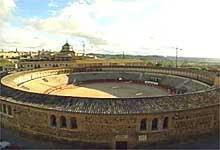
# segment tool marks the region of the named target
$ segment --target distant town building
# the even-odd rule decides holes
[[[74,60],[75,54],[75,53],[72,48],[72,46],[68,43],[66,42],[62,47],[61,51],[59,51],[61,52],[54,55],[54,60],[61,61],[69,61]]]
[[[72,46],[67,42],[62,46],[61,51],[57,52],[52,51],[54,52],[48,51],[43,49],[36,52],[32,51],[24,52],[26,51],[18,51],[17,47],[15,51],[6,51],[2,49],[0,52],[0,58],[5,59],[7,59],[13,63],[13,66],[4,66],[4,70],[10,70],[14,69],[18,71],[30,70],[38,68],[61,67],[65,67],[69,66],[75,62],[76,60],[89,59],[99,59],[94,55],[92,54],[84,55],[84,53],[77,53],[74,51]]]
[[[219,85],[220,87],[220,72],[217,72],[216,75],[214,83],[214,86],[218,87]]]
[[[13,58],[19,57],[20,56],[19,52],[13,51],[6,51],[2,50],[1,52],[0,50],[0,58],[8,59]]]
[[[39,61],[41,60],[37,61],[36,60],[34,61],[30,61],[18,62],[15,66],[16,70],[19,71],[30,70],[40,68],[45,68],[60,67],[66,67],[71,66],[73,62],[69,61]]]
[[[47,51],[41,50],[43,51],[38,51],[38,55],[29,59],[19,61],[16,65],[16,69],[19,71],[28,70],[39,68],[43,68],[58,67],[67,67],[71,65],[75,59],[75,53],[72,48],[72,46],[68,43],[66,42],[62,47],[61,51],[57,53]]]
[[[0,53],[0,58],[7,59],[15,59],[20,58],[18,59],[23,58],[30,58],[35,56],[39,54],[36,52],[30,52],[18,51],[17,49],[14,51],[9,51],[1,50]]]

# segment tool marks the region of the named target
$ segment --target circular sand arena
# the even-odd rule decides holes
[[[168,95],[167,90],[162,88],[149,86],[142,84],[133,83],[132,81],[128,82],[102,82],[86,83],[76,86],[72,84],[66,86],[60,89],[54,90],[49,94],[56,95],[73,96],[82,97],[111,98],[131,97],[138,97],[149,96]]]
[[[123,81],[113,80],[115,81],[105,81],[101,80],[97,81],[97,80],[93,81],[89,80],[89,81],[80,80],[80,81],[84,81],[77,84],[72,83],[74,82],[69,78],[80,79],[78,78],[84,75],[79,75],[75,76],[73,75],[69,76],[64,74],[60,75],[53,75],[46,77],[42,78],[38,78],[24,83],[18,86],[24,90],[33,91],[39,93],[43,93],[51,95],[69,96],[80,97],[103,98],[113,98],[134,97],[157,96],[163,96],[168,95],[167,91],[168,90],[159,86],[148,86],[147,84],[141,83],[137,83],[131,80]],[[99,77],[103,75],[104,74],[95,73]],[[90,73],[89,75],[84,76],[88,77],[92,78]]]
[[[146,97],[163,96],[167,96],[171,94],[168,89],[174,87],[178,87],[182,89],[191,91],[199,89],[204,89],[206,86],[201,83],[185,78],[181,77],[147,73],[133,72],[120,72],[85,72],[66,74],[60,74],[45,76],[40,78],[36,78],[23,83],[19,84],[19,88],[26,91],[30,91],[49,95],[66,96],[76,97],[105,98],[135,98]],[[196,87],[193,89],[187,88],[194,86]],[[186,86],[184,85],[189,84]]]

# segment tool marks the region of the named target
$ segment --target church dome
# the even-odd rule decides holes
[[[72,51],[72,47],[67,41],[62,47],[61,53],[62,52],[68,52]]]
[[[71,45],[67,42],[62,46],[69,46]]]

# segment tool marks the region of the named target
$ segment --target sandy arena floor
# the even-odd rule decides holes
[[[20,86],[21,89],[28,91],[32,91],[37,93],[41,93],[54,95],[73,96],[82,97],[107,98],[134,97],[153,96],[168,95],[167,90],[159,87],[147,86],[144,85],[131,82],[107,82],[83,83],[76,86],[72,84],[68,84],[68,77],[65,75],[58,75],[54,76],[50,76],[46,78],[40,78],[33,80],[27,82],[21,85]]]
[[[72,85],[68,85],[59,89],[53,91],[48,94],[61,95],[70,96],[89,97],[107,98],[122,97],[134,97],[153,96],[164,95],[168,95],[166,91],[166,90],[155,87],[146,86],[141,84],[132,83],[124,82],[117,83],[117,82],[107,82],[103,83],[90,83],[82,84],[78,86]]]

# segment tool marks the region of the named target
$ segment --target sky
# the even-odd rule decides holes
[[[220,0],[0,0],[0,49],[11,50],[29,51],[46,50],[57,51],[61,50],[62,45],[67,41],[71,44],[76,52],[82,52],[84,42],[86,46],[86,53],[97,53],[120,54],[124,53],[138,55],[151,55],[176,56],[176,48],[180,49],[178,55],[182,57],[199,57],[220,58],[220,4]]]

